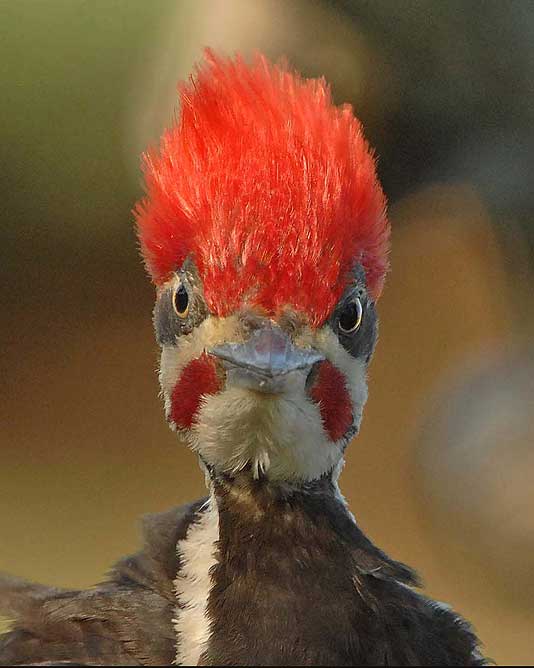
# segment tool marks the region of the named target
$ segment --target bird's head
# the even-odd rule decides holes
[[[147,194],[136,209],[139,236],[146,265],[158,289],[154,317],[157,338],[162,350],[160,377],[167,419],[213,471],[231,475],[242,470],[277,481],[311,481],[337,468],[347,443],[358,430],[367,394],[366,369],[375,345],[377,326],[375,303],[380,294],[386,272],[389,235],[384,196],[376,176],[374,159],[350,106],[334,107],[324,80],[304,80],[284,65],[272,65],[259,54],[249,66],[239,57],[228,61],[208,52],[192,80],[180,87],[180,117],[163,136],[159,149],[144,156]]]

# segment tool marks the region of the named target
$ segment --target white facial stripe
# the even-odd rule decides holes
[[[160,373],[160,380],[163,391],[170,393],[174,387],[178,378],[186,366],[192,361],[216,345],[227,341],[238,342],[243,340],[238,323],[237,317],[232,316],[227,318],[220,318],[210,317],[205,320],[191,333],[180,337],[176,346],[167,345],[163,346]]]
[[[204,396],[194,425],[186,434],[190,446],[217,469],[227,472],[237,471],[250,463],[256,476],[266,471],[271,479],[289,479],[312,480],[332,469],[340,460],[346,443],[345,437],[333,444],[324,428],[319,407],[304,391],[304,378],[279,395],[264,395],[242,387],[228,386],[218,394]],[[184,368],[192,361],[217,344],[243,341],[243,335],[237,316],[226,318],[207,318],[194,332],[180,338],[176,346],[164,346],[162,351],[160,380],[165,400],[166,413],[170,414],[172,392]],[[342,372],[352,401],[354,423],[358,428],[367,397],[366,366],[362,360],[355,359],[345,350],[329,327],[325,326],[320,330],[314,331],[308,328],[296,338],[295,344],[314,348]]]
[[[159,378],[165,401],[165,407],[167,418],[170,413],[172,392],[182,372],[189,363],[216,345],[227,341],[238,342],[243,340],[241,335],[237,317],[232,316],[227,318],[219,318],[209,317],[204,321],[191,333],[180,337],[176,345],[164,345],[162,349]]]

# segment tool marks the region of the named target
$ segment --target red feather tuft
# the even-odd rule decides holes
[[[243,305],[256,305],[273,314],[286,305],[305,312],[315,327],[323,323],[346,286],[353,265],[359,261],[365,269],[368,287],[375,300],[380,294],[388,264],[389,227],[385,211],[385,199],[376,175],[374,158],[350,106],[334,107],[325,80],[305,80],[282,64],[274,65],[258,54],[250,66],[238,55],[234,60],[220,58],[207,50],[205,60],[197,69],[195,78],[179,87],[181,114],[175,125],[163,135],[159,151],[145,155],[147,197],[136,207],[139,238],[146,265],[156,284],[161,284],[192,253],[199,269],[208,306],[217,315],[227,315]]]

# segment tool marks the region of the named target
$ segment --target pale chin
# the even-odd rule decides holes
[[[245,469],[249,470],[253,478],[266,478],[271,481],[304,482],[315,480],[335,470],[341,462],[347,442],[358,426],[361,418],[361,410],[356,409],[355,425],[345,438],[332,442],[324,430],[318,406],[305,395],[296,396],[280,395],[263,395],[241,387],[230,387],[215,395],[206,396],[203,400],[195,422],[191,429],[183,431],[189,445],[215,473],[234,474]]]
[[[305,393],[304,382],[296,384],[281,394],[263,394],[238,385],[226,386],[221,392],[203,397],[191,428],[177,430],[188,444],[215,473],[234,474],[247,468],[255,478],[264,477],[272,481],[309,482],[338,469],[347,443],[358,430],[367,396],[366,365],[360,360],[352,358],[342,347],[332,333],[325,328],[302,338],[301,343],[314,347],[344,373],[353,408],[353,425],[345,436],[333,443],[324,427],[319,406]],[[163,348],[160,376],[167,417],[170,416],[172,390],[185,366],[216,342],[233,339],[231,329],[236,325],[229,321],[202,325],[197,339],[188,338],[177,348]]]

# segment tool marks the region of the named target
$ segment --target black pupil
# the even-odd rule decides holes
[[[355,301],[346,306],[343,310],[340,316],[339,321],[339,325],[342,330],[349,331],[353,329],[357,324],[360,317],[360,311],[359,306]]]
[[[189,298],[187,291],[183,285],[178,288],[175,294],[175,306],[178,313],[183,313],[187,310]]]

